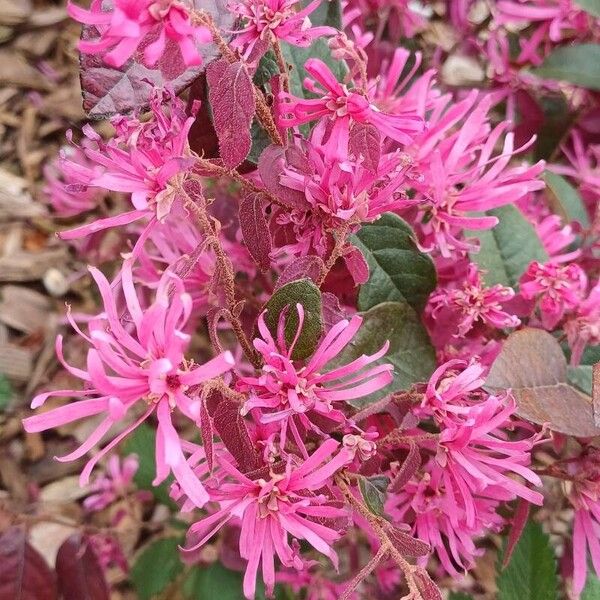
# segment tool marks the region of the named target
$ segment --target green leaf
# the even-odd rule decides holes
[[[563,177],[546,170],[543,177],[550,193],[551,208],[557,213],[568,223],[575,221],[579,222],[583,227],[589,227],[589,217],[582,199],[577,189],[573,186]]]
[[[580,365],[575,367],[571,366],[567,367],[567,379],[569,383],[590,396],[592,395],[592,375],[593,365]]]
[[[585,587],[581,594],[580,600],[600,600],[600,581],[596,575],[589,568],[588,571]]]
[[[385,213],[376,222],[365,224],[351,239],[353,244],[361,250],[369,266],[369,281],[360,287],[358,305],[360,310],[367,310],[383,302],[390,301],[405,301],[418,311],[422,310],[430,294],[436,286],[436,273],[434,264],[429,256],[419,251],[416,245],[414,233],[410,226],[400,218],[391,213]]]
[[[292,355],[292,359],[304,359],[310,357],[317,347],[322,331],[321,295],[319,290],[313,282],[307,279],[289,282],[277,290],[265,305],[266,312],[265,321],[273,336],[277,335],[277,329],[281,312],[288,307],[285,323],[285,339],[288,346],[292,343],[298,330],[299,320],[296,306],[299,302],[304,307],[304,323],[300,334],[296,342]]]
[[[480,251],[471,253],[469,257],[485,271],[484,278],[487,285],[501,284],[507,286],[517,287],[520,277],[524,272],[531,261],[547,262],[548,256],[534,228],[516,207],[508,205],[485,212],[488,216],[496,216],[500,221],[492,230],[466,233],[480,238]]]
[[[327,2],[321,2],[317,9],[308,16],[313,26],[319,26],[326,25],[341,30],[342,28],[342,14],[340,2],[339,0],[330,0]],[[302,0],[300,4],[301,4],[303,8],[309,5],[312,0]]]
[[[162,592],[183,571],[183,565],[180,559],[178,547],[182,540],[178,538],[163,538],[152,543],[144,549],[137,559],[130,572],[130,578],[136,590],[140,600],[148,600]]]
[[[13,391],[12,386],[6,376],[0,373],[0,410],[6,409],[13,396]]]
[[[520,539],[515,548],[508,566],[497,575],[498,600],[555,600],[557,596],[557,587],[556,562],[548,535],[544,533],[540,524],[530,521],[526,526]],[[498,564],[503,563],[501,557]]]
[[[260,156],[266,147],[271,144],[271,141],[268,134],[260,124],[255,119],[251,126],[251,133],[252,143],[251,148],[246,160],[256,165],[258,162]]]
[[[465,593],[461,592],[450,592],[449,597],[448,595],[448,600],[473,600],[471,596]]]
[[[392,364],[394,368],[393,373],[393,381],[383,389],[363,397],[350,400],[349,403],[356,408],[363,408],[392,392],[409,388],[414,383],[427,381],[436,366],[435,353],[426,331],[415,312],[407,303],[393,302],[385,302],[374,307],[363,314],[363,323],[350,344],[329,364],[333,367],[349,363],[364,354],[374,354],[389,340],[390,344],[388,353],[373,364]]]
[[[192,568],[183,585],[184,596],[189,600],[245,600],[242,589],[243,577],[241,573],[229,570],[219,563],[215,563],[208,567],[197,566]],[[265,600],[264,587],[260,580],[257,584],[255,600]]]
[[[261,58],[253,78],[254,83],[261,87],[265,86],[270,80],[274,76],[279,74],[279,68],[275,54],[272,50],[268,50]]]
[[[600,44],[589,44],[568,45],[555,48],[546,58],[541,66],[530,71],[535,75],[545,79],[549,79],[567,82],[591,90],[600,90]]]
[[[535,160],[543,159],[548,160],[552,155],[558,145],[574,122],[574,114],[570,109],[570,105],[563,93],[558,92],[542,96],[538,101],[543,114],[543,120],[542,125],[539,131],[534,150]]]
[[[139,464],[138,470],[134,477],[134,480],[139,489],[149,490],[153,494],[157,501],[172,508],[176,508],[176,504],[171,499],[169,495],[169,490],[171,477],[157,487],[151,485],[156,473],[155,450],[156,433],[147,423],[142,423],[125,439],[121,447],[121,453],[123,456],[134,453],[138,456]]]
[[[600,0],[574,0],[576,5],[578,5],[592,16],[600,18]]]
[[[359,488],[364,502],[371,512],[379,516],[383,514],[387,488],[389,484],[389,479],[384,476],[375,476],[371,477],[359,477]]]

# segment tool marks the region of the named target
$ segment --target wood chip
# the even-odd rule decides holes
[[[66,261],[68,257],[68,250],[64,247],[60,247],[40,252],[28,252],[22,251],[8,256],[0,257],[0,281],[13,282],[33,281],[42,279],[48,269]]]
[[[8,26],[18,25],[28,20],[32,14],[32,8],[30,0],[0,0],[0,24]]]
[[[31,374],[33,366],[33,355],[32,351],[20,347],[13,344],[0,344],[0,372],[10,379],[17,382],[27,382]]]
[[[0,321],[13,328],[24,333],[32,333],[40,330],[44,330],[52,326],[51,312],[51,304],[46,296],[34,290],[22,286],[6,285],[0,291],[1,298],[0,305]]]
[[[8,48],[0,49],[0,85],[14,85],[18,87],[43,91],[49,91],[52,87],[50,81],[43,74],[28,63],[20,52]]]

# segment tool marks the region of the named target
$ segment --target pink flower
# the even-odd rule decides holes
[[[543,327],[549,330],[553,330],[567,313],[577,308],[583,298],[587,285],[587,278],[584,271],[576,264],[561,265],[556,263],[550,262],[544,265],[534,260],[520,279],[520,293],[527,300],[535,299],[538,304]]]
[[[521,148],[514,149],[514,133],[506,133],[509,123],[502,122],[492,129],[489,123],[489,114],[493,101],[489,95],[478,101],[478,92],[473,92],[464,100],[448,108],[449,97],[440,98],[424,133],[416,137],[406,151],[414,160],[412,183],[414,196],[403,201],[404,209],[418,209],[416,222],[421,224],[423,243],[427,251],[438,250],[443,257],[455,257],[457,252],[476,251],[477,245],[462,238],[462,230],[485,230],[493,228],[498,222],[495,216],[474,216],[473,211],[484,211],[515,202],[530,192],[544,187],[544,182],[538,179],[544,168],[543,160],[533,165],[509,166],[512,157],[530,146],[534,139]],[[505,133],[502,152],[494,157],[494,148]]]
[[[303,86],[318,98],[304,99],[282,92],[279,96],[281,116],[278,123],[285,128],[308,123],[323,117],[328,117],[331,127],[325,146],[325,156],[329,159],[346,159],[347,153],[350,127],[353,121],[370,124],[376,127],[384,135],[402,144],[409,144],[415,135],[423,130],[423,120],[416,115],[398,115],[380,112],[367,96],[348,89],[346,85],[339,83],[327,65],[319,59],[312,58],[305,62],[304,68],[314,79],[306,78]]]
[[[185,3],[178,0],[113,0],[112,10],[104,10],[101,0],[93,0],[90,10],[83,9],[69,1],[67,8],[69,15],[74,19],[84,24],[96,27],[99,33],[99,38],[91,40],[83,39],[79,42],[79,50],[85,54],[101,54],[105,63],[116,68],[123,66],[142,44],[144,63],[148,66],[154,66],[162,56],[169,40],[177,46],[186,66],[199,65],[203,62],[197,45],[209,42],[213,39],[207,28],[192,25],[190,9]]]
[[[186,462],[171,415],[175,408],[194,422],[199,422],[200,400],[197,393],[191,394],[189,390],[231,369],[233,362],[231,354],[226,352],[199,366],[183,355],[191,337],[181,331],[190,316],[191,300],[179,279],[168,271],[163,275],[153,303],[143,309],[133,283],[131,262],[125,261],[121,274],[122,290],[128,314],[127,320],[120,318],[113,290],[101,271],[90,266],[90,271],[98,286],[104,305],[104,313],[88,322],[89,335],[84,334],[71,319],[73,327],[89,344],[86,370],[72,367],[63,360],[62,336],[58,336],[56,346],[58,358],[67,371],[85,383],[84,390],[61,390],[42,393],[33,399],[31,408],[39,408],[49,397],[73,396],[85,399],[24,419],[24,427],[29,432],[44,431],[88,416],[103,415],[102,421],[78,449],[58,460],[66,462],[78,459],[92,449],[106,435],[113,425],[124,421],[132,407],[142,405],[144,413],[132,424],[127,424],[122,431],[86,464],[80,478],[81,484],[86,485],[94,465],[130,432],[155,412],[158,418],[156,449],[157,470],[154,484],[158,485],[172,472],[189,497],[200,507],[207,501],[208,495]]]
[[[428,302],[432,308],[432,315],[435,320],[442,308],[448,308],[454,313],[459,315],[458,335],[463,336],[471,330],[478,320],[493,328],[517,327],[521,322],[518,318],[502,310],[502,305],[515,296],[514,289],[497,284],[489,288],[484,287],[481,277],[481,273],[475,263],[470,263],[467,274],[460,287],[442,289],[433,293]]]
[[[595,572],[600,578],[600,457],[597,449],[590,447],[584,449],[578,457],[564,461],[566,478],[572,481],[572,485],[568,489],[568,498],[575,510],[573,521],[572,543],[573,549],[573,591],[579,596],[585,585],[588,568],[588,549],[591,558],[591,562]]]
[[[319,430],[311,419],[325,418],[335,423],[343,423],[345,419],[344,413],[334,407],[334,403],[360,398],[383,388],[392,381],[392,364],[371,365],[384,356],[388,348],[387,342],[375,355],[364,355],[348,364],[324,371],[324,367],[338,355],[352,340],[362,322],[362,318],[356,314],[350,321],[344,319],[335,324],[325,336],[307,363],[302,365],[292,359],[295,341],[288,347],[284,338],[284,323],[281,319],[275,340],[264,322],[265,312],[258,319],[258,327],[262,338],[254,339],[254,346],[261,354],[265,363],[259,377],[241,377],[237,387],[250,395],[243,408],[244,414],[255,409],[261,423],[281,422],[281,447],[285,447],[286,429],[290,428],[299,447],[304,448],[296,422],[308,429]],[[299,319],[298,332],[302,330],[304,319],[303,305],[297,304]]]
[[[133,486],[133,480],[134,476],[138,470],[139,465],[137,455],[133,454],[122,460],[116,455],[111,456],[107,462],[107,472],[102,476],[96,479],[90,487],[92,494],[84,500],[84,507],[90,511],[98,511],[104,509],[118,499],[126,496]]]
[[[497,24],[534,24],[533,33],[527,38],[520,38],[521,50],[518,61],[539,64],[542,58],[538,53],[541,45],[542,55],[546,53],[553,45],[574,34],[585,35],[589,32],[590,24],[589,16],[577,3],[570,0],[500,0],[496,5],[497,14],[496,19]]]
[[[333,456],[339,445],[334,439],[328,439],[309,457],[296,466],[289,457],[282,473],[271,472],[267,479],[250,479],[239,471],[221,456],[216,457],[225,480],[209,490],[211,499],[219,503],[220,509],[192,525],[188,533],[188,546],[184,551],[184,556],[193,559],[198,550],[220,529],[227,523],[233,521],[241,523],[239,554],[248,561],[244,578],[243,588],[245,597],[251,600],[255,594],[258,566],[262,562],[262,574],[268,596],[272,594],[275,582],[274,556],[277,555],[283,566],[302,570],[303,562],[298,553],[295,540],[305,540],[319,552],[330,558],[337,569],[337,556],[331,545],[341,536],[332,526],[331,520],[346,517],[346,511],[332,504],[333,497],[326,493],[325,487],[335,473],[349,461],[349,455],[343,450]],[[295,542],[290,546],[289,535]]]
[[[152,118],[141,123],[137,118],[117,117],[113,121],[118,136],[106,142],[88,125],[84,126],[83,131],[89,141],[79,148],[88,162],[70,160],[67,156],[63,157],[63,171],[68,170],[73,181],[80,184],[84,188],[93,187],[130,194],[133,210],[60,233],[60,238],[68,240],[84,236],[111,227],[125,225],[143,218],[150,218],[150,225],[157,220],[162,221],[167,217],[177,197],[177,187],[182,184],[185,174],[193,163],[188,146],[187,135],[195,118],[186,116],[184,103],[170,93],[159,90],[151,100]],[[169,111],[162,102],[169,99]]]
[[[578,365],[585,349],[589,345],[596,345],[600,344],[600,281],[592,289],[586,299],[582,300],[573,316],[566,321],[564,328],[570,348],[572,352],[571,361],[571,365]]]
[[[266,51],[271,41],[271,36],[296,46],[307,47],[318,37],[337,34],[337,30],[328,26],[313,27],[308,16],[320,5],[320,0],[314,0],[300,10],[295,10],[299,0],[231,0],[229,6],[231,11],[244,20],[244,27],[236,31],[236,36],[232,45],[238,48],[245,48],[244,57],[247,58],[256,54],[255,50],[260,43]]]

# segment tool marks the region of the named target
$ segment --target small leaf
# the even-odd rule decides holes
[[[389,488],[391,492],[396,493],[400,492],[418,470],[421,464],[421,457],[419,449],[416,443],[411,442],[409,446],[408,454],[391,483]]]
[[[353,247],[345,253],[343,257],[346,267],[353,279],[355,285],[365,284],[369,279],[369,266],[362,252],[357,247]]]
[[[363,499],[366,505],[372,513],[381,516],[383,513],[387,487],[389,483],[389,479],[384,476],[375,476],[371,477],[359,477],[359,488]]]
[[[192,568],[183,585],[183,591],[184,595],[187,600],[244,600],[243,590],[242,592],[243,578],[242,573],[229,570],[219,563],[215,563],[209,566],[197,566]],[[255,600],[265,600],[264,592],[261,586],[257,585]]]
[[[507,567],[497,575],[498,600],[555,600],[557,596],[557,586],[556,563],[549,537],[538,523],[530,521],[526,526]]]
[[[418,557],[426,556],[431,550],[430,546],[424,542],[402,531],[397,527],[390,524],[386,529],[386,533],[390,541],[398,551],[404,556],[413,557],[417,558]]]
[[[203,58],[203,65],[188,67],[184,64],[177,44],[167,39],[165,51],[155,67],[149,68],[142,63],[143,48],[156,36],[156,32],[150,32],[130,60],[120,68],[113,68],[106,64],[101,55],[81,54],[80,59],[81,85],[83,96],[83,106],[89,117],[96,119],[104,119],[117,113],[121,115],[132,110],[146,107],[154,89],[167,87],[177,93],[189,86],[212,60],[219,55],[218,48],[212,43],[198,45]],[[210,13],[217,27],[223,32],[232,31],[234,23],[234,15],[226,9],[226,0],[194,0],[193,4],[196,9],[205,10]],[[95,27],[84,25],[81,39],[92,40],[99,36]]]
[[[97,556],[87,539],[78,532],[65,540],[60,547],[56,559],[56,569],[58,580],[58,586],[64,600],[110,600],[110,591],[104,573]]]
[[[371,172],[376,173],[378,169],[381,152],[381,136],[378,129],[374,125],[360,123],[356,122],[350,131],[349,140],[349,151],[357,159],[362,157],[364,167]]]
[[[256,263],[263,272],[267,271],[270,267],[271,262],[270,255],[272,244],[269,228],[264,214],[262,198],[260,194],[254,193],[247,193],[242,198],[239,205],[239,219],[240,227],[247,249]]]
[[[301,279],[308,279],[316,283],[325,265],[320,257],[312,255],[307,255],[296,259],[285,267],[278,279],[275,286],[276,291],[286,284]]]
[[[138,557],[130,572],[130,578],[140,600],[149,600],[163,591],[183,571],[183,565],[180,559],[178,547],[182,539],[173,537],[160,539],[149,544],[144,549]]]
[[[347,315],[341,307],[339,300],[335,294],[328,292],[322,292],[322,315],[324,332],[327,333],[336,324],[347,317]]]
[[[433,581],[427,572],[424,568],[420,568],[415,573],[417,585],[424,600],[442,600],[442,595],[440,590],[436,584]]]
[[[0,411],[5,410],[13,397],[13,391],[12,386],[6,376],[0,373]]]
[[[387,302],[378,305],[363,314],[363,323],[352,341],[329,366],[333,367],[347,364],[365,354],[374,354],[389,340],[390,346],[387,354],[373,364],[390,364],[394,366],[392,383],[382,389],[367,396],[349,401],[352,406],[361,409],[379,400],[391,392],[409,388],[414,383],[427,381],[435,368],[435,353],[425,329],[413,309],[407,303]]]
[[[548,187],[551,207],[553,211],[560,215],[565,222],[569,223],[575,221],[579,222],[583,227],[589,227],[589,218],[587,210],[577,189],[573,186],[563,177],[550,171],[544,172],[544,179]]]
[[[238,402],[221,397],[218,393],[215,393],[210,400],[217,399],[218,403],[213,412],[213,423],[217,432],[227,449],[235,458],[239,468],[244,473],[257,469],[260,465],[260,460],[258,455],[250,438],[246,424],[240,412],[240,406]]]
[[[526,328],[510,334],[504,343],[500,353],[492,365],[484,387],[493,392],[511,389],[517,403],[517,414],[523,418],[538,424],[548,423],[551,430],[579,437],[588,437],[600,434],[600,428],[595,426],[591,398],[570,386],[567,382],[567,363],[559,344],[551,334],[540,329]]]
[[[394,301],[405,301],[418,311],[422,310],[429,295],[436,286],[436,273],[434,264],[429,256],[419,251],[416,245],[414,233],[408,224],[392,213],[385,213],[376,222],[364,224],[355,236],[351,237],[352,241],[362,252],[367,261],[370,273],[368,282],[361,287],[358,300],[359,310],[367,310],[383,302]]]
[[[142,423],[126,438],[122,444],[121,451],[122,455],[134,454],[138,455],[139,467],[134,477],[134,481],[140,489],[148,490],[153,494],[157,501],[170,507],[175,508],[175,504],[169,495],[171,477],[158,486],[153,486],[151,482],[155,479],[156,473],[155,451],[156,437],[155,431],[146,423]]]
[[[595,17],[600,18],[600,0],[574,0],[575,4],[579,6],[591,15]]]
[[[292,343],[297,334],[299,323],[299,318],[296,306],[299,302],[304,307],[304,323],[293,350],[292,358],[296,360],[308,358],[312,355],[318,344],[322,331],[321,294],[315,284],[307,279],[303,279],[288,283],[277,290],[265,305],[266,312],[265,321],[273,336],[276,336],[280,315],[285,308],[287,312],[285,319],[285,339],[288,346]]]
[[[489,216],[496,216],[500,221],[493,229],[485,231],[469,232],[480,239],[480,247],[479,252],[470,253],[470,257],[484,272],[484,280],[488,286],[499,284],[506,286],[516,287],[521,276],[525,271],[530,262],[535,260],[543,263],[548,260],[548,256],[535,230],[516,207],[508,205],[485,212]]]
[[[591,90],[600,90],[600,44],[587,43],[561,46],[555,48],[545,59],[541,66],[531,70],[534,75],[542,78],[562,81]]]
[[[298,190],[294,190],[285,186],[280,183],[280,178],[284,171],[286,164],[286,151],[282,146],[270,145],[263,150],[258,161],[258,171],[265,188],[283,202],[293,208],[297,206],[306,204],[306,200],[303,192]]]
[[[55,577],[42,556],[27,542],[24,528],[14,526],[6,530],[0,537],[0,598],[8,600],[57,600],[58,596]]]
[[[503,568],[507,566],[518,543],[523,533],[529,517],[530,507],[530,503],[520,497],[517,502],[517,507],[514,515],[512,519],[512,524],[509,533],[504,551],[502,566]]]
[[[252,141],[250,130],[255,111],[255,104],[253,83],[243,62],[228,63],[225,59],[219,59],[214,61],[207,67],[206,72],[209,99],[213,115],[213,121],[219,142],[220,155],[226,167],[233,168],[238,166],[244,161],[251,149]]]

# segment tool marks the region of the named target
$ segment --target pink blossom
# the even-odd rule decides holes
[[[415,135],[423,130],[423,120],[415,114],[398,115],[381,112],[372,102],[369,97],[355,91],[349,90],[347,86],[339,82],[326,64],[319,59],[311,58],[305,63],[304,68],[312,78],[305,78],[304,87],[319,97],[312,99],[299,98],[283,92],[279,95],[281,116],[278,123],[285,128],[308,123],[327,116],[331,127],[325,146],[325,156],[330,159],[346,159],[350,127],[353,121],[374,125],[384,135],[402,144],[409,144]]]
[[[291,358],[298,337],[288,346],[284,337],[284,320],[280,321],[275,339],[265,324],[265,312],[258,318],[258,327],[261,337],[254,340],[254,345],[266,362],[259,377],[241,377],[237,389],[251,393],[242,410],[246,413],[258,409],[257,414],[261,423],[281,422],[281,447],[285,446],[286,432],[289,426],[299,447],[304,449],[304,444],[300,438],[296,422],[308,429],[319,430],[311,419],[324,418],[335,423],[344,423],[345,417],[341,410],[334,408],[334,404],[360,398],[383,388],[392,381],[392,364],[371,365],[383,357],[389,348],[387,342],[376,354],[362,356],[348,364],[324,371],[324,367],[338,355],[352,340],[362,322],[362,318],[356,314],[350,321],[344,319],[335,324],[325,336],[307,363],[303,365]],[[302,330],[304,319],[303,305],[297,304],[299,318],[298,333]]]
[[[508,24],[534,24],[533,33],[527,38],[520,37],[521,52],[518,58],[519,62],[530,62],[534,64],[539,64],[544,54],[556,43],[575,34],[586,35],[590,28],[589,15],[577,3],[571,0],[499,0],[496,5],[497,14],[496,21],[499,25]]]
[[[122,460],[116,455],[111,456],[108,460],[106,473],[102,476],[97,478],[90,486],[91,494],[84,501],[84,507],[90,511],[98,511],[104,509],[118,499],[126,496],[129,491],[133,488],[133,480],[134,476],[138,470],[139,464],[137,455],[132,454]]]
[[[514,289],[499,284],[486,288],[483,284],[481,274],[476,264],[470,262],[467,274],[461,285],[453,288],[440,289],[429,298],[429,303],[432,309],[432,315],[435,320],[443,308],[448,308],[460,317],[457,334],[462,337],[469,332],[478,320],[493,328],[517,327],[521,322],[518,318],[502,310],[502,305],[514,297]]]
[[[158,91],[151,100],[152,118],[143,122],[136,118],[118,117],[112,120],[118,135],[106,143],[88,124],[82,129],[88,141],[79,148],[88,163],[63,158],[63,170],[68,170],[73,181],[85,188],[92,187],[130,194],[133,210],[60,233],[62,239],[70,240],[108,228],[128,224],[143,218],[149,218],[151,223],[164,220],[170,212],[177,197],[178,186],[182,184],[186,172],[193,163],[186,138],[195,118],[186,116],[184,103],[168,92]],[[170,111],[161,103],[165,100],[170,100]]]
[[[197,45],[210,42],[212,37],[207,27],[192,25],[190,8],[183,2],[178,0],[113,0],[112,9],[107,11],[100,0],[93,0],[90,10],[83,9],[69,1],[67,8],[69,15],[74,19],[84,24],[96,27],[100,37],[91,40],[83,39],[78,43],[79,50],[85,54],[101,54],[105,63],[116,68],[123,66],[142,45],[143,59],[146,66],[154,66],[162,56],[168,42],[174,43],[178,48],[184,63],[188,66],[199,65],[203,62]]]
[[[571,361],[571,365],[577,365],[580,361],[586,346],[600,344],[600,281],[591,290],[587,298],[581,301],[573,316],[565,322],[564,327],[568,342],[572,352]]]
[[[250,479],[221,456],[216,457],[225,479],[213,488],[209,487],[211,500],[219,503],[220,509],[192,525],[188,533],[188,545],[184,552],[188,559],[192,559],[207,541],[228,522],[237,522],[241,524],[239,547],[240,555],[248,561],[244,578],[244,596],[250,600],[255,596],[257,569],[262,562],[262,574],[268,596],[272,594],[275,582],[274,555],[278,557],[284,567],[293,567],[298,570],[303,569],[303,563],[294,544],[295,540],[305,540],[315,549],[329,558],[337,569],[337,556],[331,545],[341,536],[330,524],[323,524],[322,519],[329,521],[347,516],[346,511],[332,504],[332,498],[325,492],[325,488],[332,475],[349,461],[349,455],[343,450],[334,455],[339,443],[329,438],[312,455],[296,466],[289,457],[282,473],[271,472],[267,479]],[[290,546],[289,535],[294,542]]]
[[[538,304],[543,327],[549,330],[553,330],[565,315],[577,308],[583,298],[587,287],[587,278],[584,271],[574,263],[563,265],[551,262],[544,265],[534,260],[520,279],[520,293],[526,299],[530,300],[535,299]]]
[[[229,5],[232,12],[244,20],[244,26],[236,32],[236,36],[232,45],[240,49],[244,48],[244,58],[255,57],[257,45],[263,44],[266,51],[271,41],[271,37],[296,46],[307,47],[318,37],[337,34],[337,30],[329,26],[313,27],[308,16],[320,5],[320,0],[314,0],[300,10],[296,10],[299,0],[231,0]]]
[[[183,489],[198,506],[202,506],[208,498],[206,491],[194,476],[183,455],[179,438],[172,421],[172,412],[176,409],[194,422],[199,422],[200,399],[189,390],[231,369],[233,362],[231,354],[226,352],[199,366],[183,355],[191,337],[181,331],[191,313],[191,300],[178,277],[167,271],[162,277],[153,303],[143,309],[133,283],[131,262],[126,260],[121,273],[122,291],[132,328],[120,317],[113,290],[103,274],[97,269],[90,267],[90,271],[99,288],[105,311],[88,323],[89,335],[84,334],[71,319],[74,329],[89,345],[86,370],[73,367],[64,361],[61,335],[56,342],[57,356],[67,371],[85,383],[84,390],[59,390],[40,394],[33,399],[31,408],[39,408],[50,397],[73,396],[85,399],[24,419],[25,429],[30,432],[43,431],[93,415],[103,415],[102,421],[79,448],[58,460],[66,462],[78,459],[100,442],[114,424],[124,422],[131,407],[142,405],[144,413],[130,424],[89,461],[83,469],[80,480],[85,486],[95,464],[128,434],[155,412],[158,418],[156,457],[157,463],[156,486],[172,472]]]

